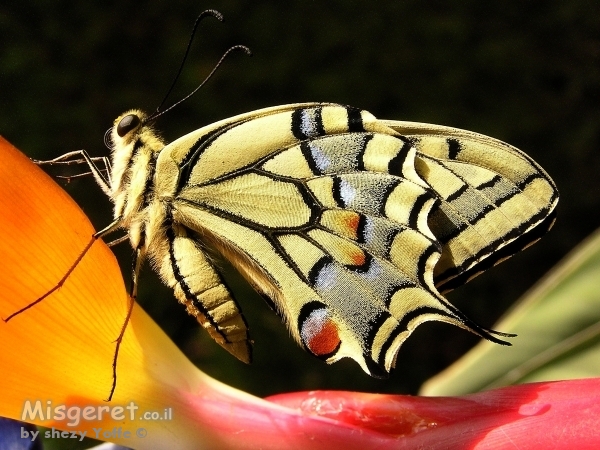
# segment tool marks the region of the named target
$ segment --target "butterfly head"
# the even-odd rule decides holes
[[[111,151],[112,157],[111,197],[115,203],[122,203],[126,200],[118,201],[118,197],[125,193],[127,201],[131,202],[136,195],[131,194],[130,189],[139,189],[144,186],[145,175],[149,170],[159,152],[165,146],[164,142],[157,134],[148,120],[149,116],[140,110],[134,109],[121,114],[114,122],[112,127],[108,130],[105,136],[105,142]]]
[[[117,117],[114,122],[112,127],[107,130],[105,137],[105,143],[108,148],[114,151],[123,146],[127,146],[137,139],[138,135],[146,128],[146,122],[148,115],[140,110],[134,109],[126,112]]]
[[[153,118],[141,110],[133,109],[122,114],[115,119],[112,127],[108,129],[105,138],[105,143],[110,150],[111,148],[113,155],[113,159],[117,158],[119,153],[123,153],[125,149],[129,149],[124,152],[132,156],[135,148],[145,147],[149,147],[154,151],[160,151],[165,145],[163,140],[159,137],[151,124]]]

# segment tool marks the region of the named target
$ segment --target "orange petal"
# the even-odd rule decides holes
[[[191,443],[200,438],[207,440],[206,432],[198,429],[192,418],[186,417],[178,391],[199,389],[207,378],[192,365],[149,317],[136,305],[122,344],[118,362],[118,383],[112,403],[104,403],[112,384],[112,362],[116,340],[126,316],[128,300],[120,270],[110,249],[99,240],[92,247],[61,287],[38,304],[6,322],[0,322],[1,416],[22,420],[25,400],[40,400],[45,412],[47,406],[126,406],[133,400],[140,409],[136,412],[153,411],[163,412],[170,407],[180,416],[178,421],[142,422],[152,436],[140,440],[151,447],[157,444],[162,430],[168,430],[169,442]],[[57,284],[91,239],[93,228],[79,207],[46,174],[6,141],[0,138],[0,270],[0,317],[5,318],[43,295]],[[74,429],[92,431],[93,426],[108,429],[126,424],[126,428],[135,431],[139,420],[116,421],[105,418],[101,421],[81,421]],[[65,429],[75,420],[56,421],[51,417],[25,418],[28,422]],[[109,439],[132,446],[132,439]]]

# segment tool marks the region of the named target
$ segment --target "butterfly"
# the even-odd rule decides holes
[[[177,299],[217,343],[241,361],[251,362],[251,340],[243,314],[209,255],[214,250],[227,259],[284,320],[293,338],[308,352],[329,363],[350,357],[373,377],[386,377],[395,364],[399,347],[420,324],[433,320],[453,324],[501,345],[506,334],[476,325],[441,295],[538,240],[552,225],[559,194],[553,181],[537,163],[516,148],[493,138],[455,128],[410,122],[379,120],[370,113],[353,107],[328,103],[306,103],[271,107],[226,119],[198,129],[167,145],[152,128],[152,117],[136,109],[118,116],[108,134],[112,158],[92,158],[84,151],[72,152],[52,161],[57,162],[83,157],[100,187],[114,203],[114,222],[95,235],[100,237],[118,229],[125,229],[134,250],[133,298],[136,294],[140,264],[147,258]]]
[[[128,238],[134,250],[130,308],[115,346],[111,399],[116,387],[118,353],[136,296],[141,264],[147,258],[164,282],[174,290],[175,297],[219,345],[243,362],[251,362],[252,344],[246,321],[211,256],[215,251],[229,261],[284,320],[293,338],[310,353],[329,363],[350,357],[373,377],[386,377],[395,365],[399,347],[420,324],[429,321],[448,322],[496,343],[511,345],[500,338],[514,336],[479,326],[446,300],[443,295],[538,240],[553,224],[559,194],[553,181],[537,163],[514,147],[487,136],[455,128],[411,122],[380,120],[362,109],[330,103],[307,103],[278,106],[243,114],[208,125],[166,144],[153,128],[154,120],[193,95],[213,74],[228,54],[239,49],[250,55],[247,46],[232,46],[196,90],[167,109],[160,110],[180,75],[199,23],[206,17],[224,20],[218,11],[206,10],[197,17],[179,71],[161,105],[152,115],[132,109],[117,118],[105,137],[111,157],[91,157],[82,149],[39,164],[87,163],[95,180],[114,205],[114,221],[95,234],[61,281],[66,279],[95,240],[120,229],[128,235],[111,243],[115,244]],[[58,287],[8,317],[5,321],[33,307]]]

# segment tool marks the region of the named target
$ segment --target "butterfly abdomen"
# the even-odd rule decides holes
[[[166,230],[166,240],[168,247],[166,255],[156,255],[163,257],[162,265],[158,268],[160,273],[170,287],[174,289],[174,293],[179,302],[185,305],[188,313],[196,318],[201,325],[206,329],[214,340],[239,359],[247,363],[251,362],[251,348],[246,323],[231,293],[199,244],[185,227],[175,223],[170,223]]]

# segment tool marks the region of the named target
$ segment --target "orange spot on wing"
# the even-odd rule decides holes
[[[340,343],[339,333],[336,324],[330,319],[323,323],[320,329],[310,340],[307,344],[311,352],[318,356],[327,355],[335,351]]]
[[[301,335],[304,343],[309,350],[316,356],[324,356],[332,354],[339,346],[341,342],[337,326],[334,320],[332,320],[326,307],[314,309],[304,321],[301,328]]]
[[[360,217],[358,213],[351,212],[346,215],[343,220],[344,226],[348,231],[348,234],[353,236],[353,238],[357,239],[357,233]]]
[[[354,266],[361,266],[365,264],[366,260],[365,254],[364,253],[361,249],[357,248],[356,247],[356,251],[351,257]]]

